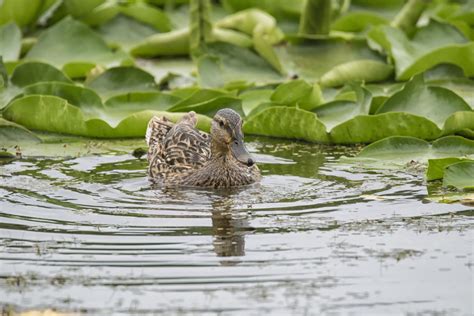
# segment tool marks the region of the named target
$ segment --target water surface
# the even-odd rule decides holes
[[[330,314],[410,314],[469,315],[473,313],[473,276],[472,272],[473,232],[473,208],[459,203],[443,204],[431,201],[421,171],[412,169],[400,170],[365,169],[356,165],[345,165],[338,162],[340,155],[353,155],[358,149],[321,146],[255,137],[248,145],[260,160],[263,177],[261,184],[234,190],[184,190],[152,188],[146,178],[146,161],[132,156],[130,150],[70,158],[25,158],[0,165],[0,303],[4,311],[23,311],[53,308],[60,311],[99,314],[180,314],[259,315],[267,313],[305,315]],[[430,185],[430,193],[444,194],[439,184]]]

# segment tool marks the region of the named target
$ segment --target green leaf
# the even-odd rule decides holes
[[[212,43],[208,45],[209,53],[213,56],[205,55],[198,60],[198,71],[200,84],[205,87],[223,87],[227,85],[231,85],[236,82],[244,82],[248,85],[255,84],[263,84],[281,81],[282,77],[264,60],[250,50],[225,43]]]
[[[15,85],[19,87],[23,87],[37,83],[41,82],[54,81],[60,82],[71,83],[71,80],[64,75],[61,71],[50,65],[45,63],[35,62],[27,62],[17,66],[14,71],[11,78],[11,82]]]
[[[15,145],[21,143],[37,143],[41,142],[41,139],[24,127],[4,119],[0,118],[0,147],[5,147],[9,145]]]
[[[406,33],[409,34],[415,30],[418,20],[428,4],[428,1],[424,0],[408,0],[401,10],[393,20],[391,24],[393,26],[399,28]]]
[[[79,63],[98,64],[108,66],[119,64],[129,58],[121,52],[113,52],[101,37],[86,25],[70,18],[66,18],[51,27],[41,34],[37,42],[28,53],[25,58],[47,62],[58,67],[62,67],[71,63],[75,64]]]
[[[384,17],[378,14],[372,12],[362,11],[357,11],[355,12],[350,12],[342,16],[335,20],[331,26],[332,30],[344,32],[361,32],[373,25],[388,24],[388,20]]]
[[[98,31],[110,46],[120,47],[127,51],[148,37],[155,34],[156,30],[152,27],[139,22],[129,17],[121,15],[118,15],[98,28]]]
[[[107,138],[134,137],[144,137],[145,132],[148,122],[153,115],[162,116],[166,116],[173,121],[175,121],[182,117],[183,113],[174,113],[154,111],[142,111],[133,113],[119,121],[114,117],[112,112],[110,119],[112,125],[102,119],[95,117],[90,113],[83,112],[80,108],[70,104],[64,99],[55,96],[37,95],[30,95],[15,100],[7,107],[3,113],[5,118],[29,128],[34,129],[51,132],[84,136]],[[209,118],[199,115],[198,118],[198,128],[209,130],[210,122]]]
[[[2,56],[4,62],[15,61],[19,59],[21,47],[21,31],[15,23],[9,23],[5,25],[1,26],[0,22],[0,56]]]
[[[210,15],[211,5],[210,0],[190,0],[190,51],[193,57],[197,58],[204,54],[207,50],[206,43],[209,42],[212,35],[212,24],[210,19]]]
[[[426,171],[426,180],[429,181],[435,180],[442,179],[444,175],[444,171],[446,167],[452,164],[463,161],[473,161],[465,158],[449,157],[451,158],[447,158],[429,159],[428,162],[428,167]]]
[[[293,107],[276,106],[272,106],[254,115],[251,115],[244,124],[243,129],[245,133],[250,134],[285,138],[307,140],[305,141],[327,143],[329,141],[324,124],[317,118],[316,114]]]
[[[357,60],[337,65],[323,75],[320,80],[320,84],[323,86],[330,87],[341,86],[347,83],[354,82],[368,82],[366,83],[383,81],[389,79],[393,73],[393,67],[385,63],[373,60]]]
[[[472,137],[472,133],[466,132],[469,130],[474,130],[474,111],[460,111],[454,113],[446,119],[443,128],[443,135],[453,134],[458,133],[466,133]]]
[[[189,54],[190,32],[188,28],[178,30],[165,33],[152,35],[134,46],[130,51],[132,55],[144,57],[165,56],[181,56]]]
[[[18,26],[23,27],[31,25],[35,22],[38,17],[43,5],[43,1],[17,0],[4,0],[0,2],[0,25],[5,24],[9,22],[15,22]]]
[[[133,2],[128,5],[122,6],[120,12],[137,20],[152,26],[162,32],[169,32],[171,29],[171,24],[169,19],[167,15],[161,10],[157,8],[142,2]]]
[[[300,79],[301,80],[295,80],[284,83],[279,85],[275,90],[271,97],[271,101],[287,105],[296,105],[297,102],[305,97],[312,92],[313,87],[305,81]]]
[[[447,166],[445,169],[443,181],[443,186],[452,186],[458,189],[463,189],[470,190],[474,189],[474,161],[463,161],[465,162],[460,162]]]
[[[240,94],[239,97],[242,101],[242,108],[245,115],[249,115],[249,113],[259,105],[261,104],[269,101],[272,94],[274,93],[273,90],[265,89],[259,89],[257,90],[252,90],[246,91]]]
[[[280,73],[284,73],[279,57],[273,49],[273,44],[280,42],[283,38],[283,34],[277,26],[275,18],[265,12],[258,9],[248,9],[226,17],[216,23],[216,27],[224,28],[235,29],[252,36],[254,48],[257,52],[263,58],[270,64]]]
[[[378,109],[377,114],[392,112],[405,112],[410,113],[427,118],[436,123],[441,130],[444,123],[449,116],[458,111],[470,111],[471,109],[467,103],[460,97],[451,91],[444,88],[436,87],[431,87],[424,84],[423,75],[418,75],[405,85],[404,89],[396,93],[391,97]]]
[[[474,73],[474,42],[468,42],[464,36],[458,29],[451,25],[438,22],[432,20],[428,25],[417,30],[412,39],[409,39],[401,30],[388,26],[380,26],[373,29],[369,34],[369,39],[383,48],[395,62],[396,76],[398,80],[407,80],[415,75],[442,63],[449,63],[454,64],[462,68],[466,76],[472,76]]]
[[[385,162],[389,162],[394,164],[403,165],[412,161],[417,161],[421,163],[426,163],[429,159],[438,158],[444,158],[461,157],[470,155],[474,155],[474,141],[465,139],[458,136],[449,136],[438,139],[431,144],[421,139],[412,137],[398,136],[393,136],[375,142],[363,148],[359,154],[353,158],[348,158],[345,160],[358,162],[366,161],[370,163],[376,161]]]
[[[103,110],[104,106],[98,94],[93,90],[72,84],[59,82],[42,82],[25,87],[23,91],[23,95],[50,95],[59,97],[66,100],[71,104],[79,107],[86,113],[98,113],[98,111]]]
[[[389,112],[384,114],[372,115],[359,115],[334,127],[330,132],[331,141],[338,144],[365,143],[370,143],[388,137],[396,135],[416,137],[429,140],[438,138],[441,132],[437,125],[426,118],[407,113],[399,112]]]
[[[115,67],[107,70],[91,81],[86,84],[86,86],[96,91],[100,95],[105,98],[120,94],[131,92],[135,92],[156,91],[157,89],[154,77],[150,74],[138,68],[132,67]]]
[[[289,73],[295,73],[301,78],[310,81],[316,81],[323,75],[338,65],[356,60],[374,60],[382,62],[382,58],[376,53],[369,49],[365,41],[356,40],[348,41],[336,39],[329,39],[325,40],[308,40],[297,45],[290,45],[286,47],[278,47],[277,52],[281,60],[284,64]]]
[[[299,34],[318,34],[325,35],[329,34],[330,27],[331,21],[331,0],[306,0],[305,7],[301,15],[299,27]]]
[[[358,115],[368,115],[369,113],[372,97],[371,93],[367,90],[357,86],[352,87],[356,93],[357,98],[356,102],[342,100],[338,100],[321,105],[314,110],[318,117],[325,125],[328,132],[334,127]]]

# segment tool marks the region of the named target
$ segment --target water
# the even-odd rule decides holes
[[[16,160],[0,166],[0,303],[4,312],[55,309],[59,311],[107,315],[114,314],[190,314],[249,315],[388,314],[469,315],[473,313],[473,208],[459,203],[443,204],[430,201],[422,173],[416,170],[369,170],[339,163],[339,156],[353,154],[357,149],[335,148],[261,138],[251,140],[249,147],[258,157],[263,176],[261,184],[234,190],[179,190],[151,188],[145,176],[146,161],[135,158],[127,151],[73,158],[49,158]],[[429,192],[443,194],[438,183]]]

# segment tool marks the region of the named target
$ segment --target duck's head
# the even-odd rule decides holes
[[[248,166],[252,166],[255,162],[249,153],[244,144],[242,129],[242,119],[238,113],[231,109],[226,108],[218,111],[214,117],[211,126],[211,136],[213,144],[212,151],[216,150],[224,154],[230,152],[236,160]]]

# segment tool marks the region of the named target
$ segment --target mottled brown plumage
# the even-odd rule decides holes
[[[212,122],[210,135],[196,129],[197,118],[195,112],[189,112],[175,125],[165,118],[153,117],[149,122],[146,136],[146,140],[149,146],[148,155],[149,166],[148,173],[149,177],[152,182],[165,185],[182,186],[212,187],[216,188],[240,186],[254,183],[260,179],[260,171],[248,153],[243,143],[243,135],[241,130],[242,122],[240,117],[234,110],[224,109],[217,112]]]

